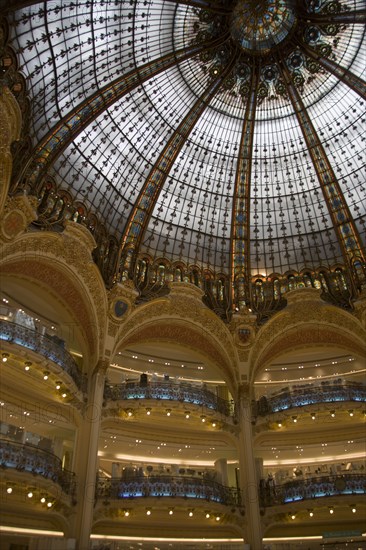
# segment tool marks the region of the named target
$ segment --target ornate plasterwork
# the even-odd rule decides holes
[[[0,85],[0,173],[0,216],[2,213],[8,192],[12,169],[12,155],[10,149],[12,143],[20,138],[22,121],[20,109],[18,104],[10,90],[5,85]]]
[[[111,336],[115,336],[117,333],[120,325],[135,307],[135,301],[139,293],[135,288],[133,282],[128,280],[123,283],[116,283],[108,293],[108,316],[109,320],[108,333]]]
[[[138,292],[131,280],[127,280],[122,283],[116,283],[108,293],[108,328],[107,330],[108,336],[114,340],[119,330],[121,325],[131,313],[135,307],[135,301],[138,296]]]
[[[94,363],[98,354],[98,348],[103,353],[107,311],[107,299],[104,284],[100,274],[91,257],[92,238],[89,232],[81,226],[70,222],[63,234],[59,234],[48,232],[28,233],[9,243],[4,244],[1,251],[1,269],[3,273],[16,274],[22,277],[31,277],[52,290],[56,297],[67,307],[88,344],[88,359]]]
[[[143,333],[145,338],[166,338],[181,342],[183,337],[185,343],[191,347],[208,354],[223,374],[231,389],[236,385],[238,379],[237,354],[231,335],[227,328],[217,317],[213,312],[203,305],[201,298],[202,292],[192,284],[186,283],[171,283],[171,291],[168,297],[160,298],[136,308],[121,326],[116,338],[116,347],[120,348],[137,339],[141,340]]]
[[[362,293],[361,294],[358,299],[354,302],[355,314],[355,315],[360,321],[365,330],[366,330],[366,289],[363,289]]]
[[[36,210],[38,202],[35,197],[24,195],[16,195],[18,196],[8,197],[6,201],[0,227],[0,239],[6,241],[10,241],[14,239],[24,232],[28,226],[37,216]]]
[[[290,349],[302,347],[309,345],[336,345],[366,356],[366,332],[355,316],[334,306],[322,302],[313,289],[300,289],[290,296],[290,303],[285,309],[274,316],[259,332],[255,343],[252,349],[250,358],[251,364],[251,379],[253,380],[255,373],[269,361]],[[308,290],[312,292],[303,292]]]
[[[233,335],[235,343],[239,349],[239,353],[249,349],[255,340],[256,330],[256,315],[251,314],[248,310],[245,312],[235,313],[232,317],[229,328]]]

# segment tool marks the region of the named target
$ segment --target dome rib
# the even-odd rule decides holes
[[[321,65],[325,69],[347,85],[357,93],[361,98],[366,99],[366,82],[356,75],[349,70],[336,63],[330,59],[322,56],[317,52],[308,46],[307,44],[303,43],[302,47],[306,54]]]
[[[360,260],[365,266],[366,260],[366,253],[359,234],[352,217],[350,211],[338,182],[337,178],[306,109],[300,95],[292,82],[290,74],[286,65],[280,60],[278,64],[287,83],[287,89],[300,127],[305,140],[324,196],[325,202],[332,220],[341,249],[345,264],[351,266],[355,260]]]
[[[327,13],[329,14],[318,13],[310,14],[306,13],[302,14],[304,20],[314,22],[312,23],[320,25],[343,24],[366,24],[366,10],[362,9],[360,10],[351,10],[346,12],[340,13]]]
[[[217,3],[203,0],[166,0],[176,4],[180,4],[201,9],[207,10],[207,11],[219,14],[228,14],[231,10],[226,8],[224,4],[218,5]]]
[[[110,107],[144,82],[173,66],[207,50],[218,46],[226,37],[221,37],[211,41],[172,52],[138,67],[99,90],[71,111],[54,126],[35,148],[34,152],[19,181],[24,177],[32,181],[35,188],[49,166],[53,164],[68,145],[88,126],[99,116]]]
[[[251,278],[250,255],[250,191],[253,141],[260,67],[253,63],[250,85],[250,91],[247,101],[239,150],[233,199],[232,226],[231,238],[230,271],[234,290],[233,305],[239,309],[243,308],[250,299],[250,286],[249,282]]]
[[[200,117],[234,66],[235,60],[235,54],[228,64],[217,78],[213,78],[209,86],[195,102],[186,116],[169,139],[159,156],[157,161],[147,177],[129,217],[124,229],[121,241],[121,272],[122,279],[132,276],[135,260],[134,256],[142,240],[151,216],[154,207],[175,160]]]

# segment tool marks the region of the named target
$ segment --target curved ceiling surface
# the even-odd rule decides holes
[[[235,265],[262,275],[343,262],[349,245],[342,237],[354,238],[364,245],[365,184],[363,176],[365,95],[365,26],[355,13],[364,11],[363,0],[318,0],[310,1],[274,0],[226,2],[185,1],[64,0],[34,4],[9,14],[10,43],[17,54],[20,70],[25,75],[32,104],[31,134],[34,146],[61,132],[59,122],[72,114],[77,122],[74,131],[69,123],[67,139],[47,169],[60,186],[97,213],[112,234],[133,242],[153,256],[213,267],[216,271],[230,272]],[[95,106],[95,113],[85,125],[76,126]],[[332,191],[336,177],[336,199]],[[109,88],[110,96],[101,95]]]

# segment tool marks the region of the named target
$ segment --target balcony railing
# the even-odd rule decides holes
[[[270,506],[326,497],[344,495],[366,495],[366,474],[345,474],[339,475],[314,477],[304,480],[292,480],[280,485],[275,485],[270,481],[261,480],[260,487],[260,499],[262,506]]]
[[[106,383],[105,387],[104,396],[105,400],[122,400],[149,399],[175,401],[202,406],[216,411],[226,416],[232,416],[233,412],[233,406],[231,402],[217,396],[210,390],[185,383],[177,383],[166,381],[164,382],[149,382],[146,384],[137,383],[113,384]]]
[[[209,501],[229,506],[241,506],[241,497],[238,489],[224,486],[214,481],[191,477],[163,475],[145,477],[141,476],[128,480],[99,478],[97,482],[96,498],[102,499],[105,501],[116,499],[128,499],[154,497],[163,497],[192,499]]]
[[[51,336],[43,335],[36,331],[15,323],[0,319],[0,340],[11,342],[36,352],[57,364],[71,377],[79,389],[83,389],[84,384],[82,375],[75,361],[68,351],[59,343],[53,340]]]
[[[256,403],[257,413],[259,417],[293,408],[320,403],[331,403],[352,401],[355,402],[366,402],[366,386],[361,384],[323,384],[321,385],[305,387],[284,391],[274,396],[268,397],[263,396]]]
[[[74,473],[63,469],[61,461],[58,457],[49,452],[32,445],[21,443],[0,438],[0,467],[4,469],[9,468],[22,472],[28,472],[42,477],[51,480],[60,486],[63,492],[69,495],[74,495],[76,486]]]

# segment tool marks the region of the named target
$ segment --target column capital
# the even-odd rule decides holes
[[[241,383],[238,387],[238,399],[241,401],[246,400],[250,400],[251,396],[251,388],[249,383],[247,382],[243,382],[245,383]]]
[[[98,374],[106,375],[107,370],[109,367],[110,363],[109,359],[104,358],[100,358],[102,359],[99,359],[93,371],[93,375]]]

